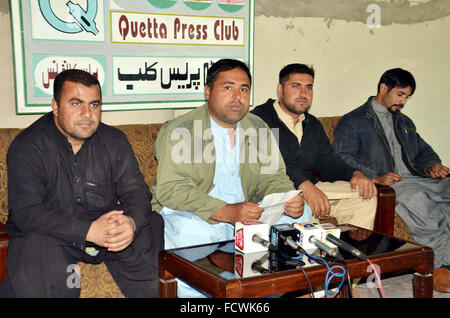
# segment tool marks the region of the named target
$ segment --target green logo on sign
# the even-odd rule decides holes
[[[176,0],[147,0],[154,6],[162,9],[166,9],[171,7],[178,1]]]
[[[224,10],[224,11],[231,12],[236,12],[242,9],[245,3],[245,1],[243,0],[218,0],[218,6]]]
[[[199,10],[203,10],[209,7],[210,6],[212,1],[210,0],[184,0],[185,5],[194,10],[201,11]]]

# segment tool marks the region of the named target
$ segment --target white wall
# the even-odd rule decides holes
[[[421,136],[432,146],[446,165],[450,166],[450,148],[447,140],[450,136],[449,113],[450,91],[449,87],[450,77],[450,16],[420,23],[383,25],[378,29],[370,29],[363,22],[339,20],[327,21],[322,18],[313,17],[303,18],[260,16],[256,19],[255,46],[255,68],[254,72],[255,84],[255,105],[265,102],[268,97],[276,98],[276,87],[279,70],[288,63],[299,62],[314,66],[316,72],[314,90],[314,100],[310,112],[317,116],[342,115],[363,104],[369,96],[376,94],[377,84],[383,72],[391,68],[400,67],[409,70],[415,77],[417,85],[415,94],[410,98],[403,111],[413,119]]]

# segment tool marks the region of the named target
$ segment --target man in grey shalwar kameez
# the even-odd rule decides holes
[[[434,252],[434,286],[436,290],[450,293],[450,178],[448,178],[449,168],[442,165],[439,157],[429,145],[420,137],[411,119],[399,111],[414,92],[416,86],[414,78],[410,72],[398,68],[386,71],[380,79],[377,96],[369,98],[365,104],[343,116],[335,130],[333,146],[336,152],[345,162],[361,171],[376,183],[392,186],[396,192],[396,211],[407,225],[410,232],[416,242],[431,247]]]

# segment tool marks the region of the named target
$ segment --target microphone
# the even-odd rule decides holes
[[[234,261],[234,273],[236,277],[241,278],[246,278],[253,277],[270,272],[269,252],[262,252],[246,253],[246,254],[236,251]]]
[[[347,243],[331,234],[327,234],[326,239],[345,251],[363,260],[368,260],[368,257],[360,251]]]
[[[268,247],[269,239],[269,225],[258,221],[245,221],[241,222],[236,222],[235,227],[235,249],[243,253],[253,253],[258,252],[267,251]]]
[[[299,244],[303,249],[307,251],[312,250],[316,250],[317,248],[316,244],[313,244],[311,240],[310,241],[311,235],[315,237],[317,241],[323,242],[323,244],[327,245],[331,248],[336,248],[336,246],[329,242],[325,241],[326,234],[330,233],[336,236],[340,236],[340,229],[331,224],[320,224],[308,222],[302,223],[295,223],[293,228],[297,229],[300,234],[300,236],[298,240]]]
[[[300,235],[298,231],[290,224],[277,224],[272,226],[270,232],[270,239],[272,244],[278,248],[279,252],[289,257],[295,257],[304,252],[303,248],[301,246],[298,241]]]
[[[269,241],[262,238],[259,234],[260,233],[257,233],[252,236],[252,241],[258,243],[267,248],[269,247],[270,243]]]
[[[291,236],[286,236],[281,233],[280,234],[280,239],[285,242],[288,246],[295,250],[300,251],[298,252],[303,253],[305,252],[303,248],[300,246],[299,242],[293,240]]]
[[[261,244],[261,245],[269,250],[269,251],[276,252],[278,251],[277,247],[261,237],[258,232],[252,236],[252,240],[253,242]]]
[[[343,256],[334,249],[330,247],[318,240],[315,236],[311,236],[309,239],[310,242],[330,256],[335,258],[340,261],[343,262],[344,260]]]
[[[268,253],[267,253],[264,255],[259,259],[255,261],[251,264],[251,267],[252,271],[257,272],[263,274],[269,273],[271,271],[269,270],[262,265],[267,262],[269,257]]]

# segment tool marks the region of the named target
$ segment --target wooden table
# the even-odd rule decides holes
[[[181,255],[202,249],[214,248],[217,243],[163,251],[159,254],[159,274],[160,278],[159,289],[160,297],[177,297],[177,283],[175,279],[177,277],[207,293],[213,297],[226,298],[246,298],[261,297],[301,290],[309,290],[309,286],[303,272],[299,269],[290,269],[258,275],[245,278],[234,277],[227,279],[217,274],[222,270],[232,271],[232,267],[236,265],[232,261],[227,264],[221,265],[209,256],[203,257],[201,261],[192,261]],[[433,278],[432,274],[434,254],[431,248],[378,233],[362,229],[346,224],[339,226],[342,230],[341,238],[356,247],[369,256],[370,260],[379,267],[382,274],[404,270],[413,270],[414,297],[421,298],[433,298]],[[341,252],[346,259],[346,263],[351,279],[370,276],[374,273],[368,270],[368,262],[354,257],[342,251]],[[315,265],[304,268],[313,287],[323,286],[327,269],[324,265]],[[340,297],[349,296],[346,282],[341,289]],[[349,239],[350,235],[357,237],[352,233],[363,233],[363,240],[360,235],[357,240]],[[223,256],[234,259],[234,251]],[[339,278],[334,278],[331,283],[341,282]],[[233,244],[232,240],[221,244]],[[337,261],[332,265],[343,265]],[[220,271],[214,270],[215,266]],[[383,251],[382,245],[386,247]]]

